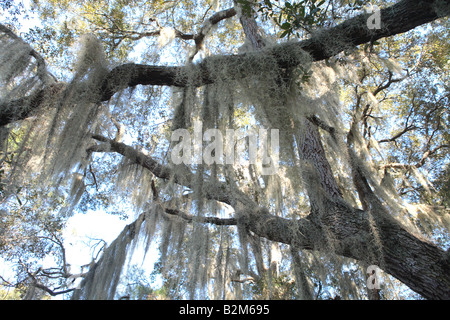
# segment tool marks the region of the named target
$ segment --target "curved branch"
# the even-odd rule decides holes
[[[216,13],[210,17],[200,30],[200,32],[192,38],[195,42],[195,51],[189,56],[189,61],[192,61],[196,55],[203,45],[204,40],[213,26],[217,24],[221,21],[228,18],[234,17],[237,13],[236,8],[231,8]]]
[[[186,169],[182,174],[178,172],[174,172],[173,168],[159,164],[158,162],[151,157],[123,143],[95,134],[91,137],[98,141],[105,142],[110,145],[110,151],[116,152],[122,155],[131,161],[139,165],[153,173],[156,177],[168,180],[172,179],[176,183],[191,189],[193,189],[195,178],[194,174]],[[204,191],[207,199],[215,200],[235,207],[238,202],[248,206],[255,206],[255,203],[243,193],[238,190],[230,190],[229,186],[222,182],[207,179],[204,183]],[[103,148],[97,148],[95,146],[88,149],[93,152],[104,152]]]
[[[300,249],[329,251],[329,243],[332,238],[334,253],[336,254],[377,265],[407,285],[415,291],[430,299],[450,299],[450,275],[447,271],[450,267],[450,255],[441,249],[416,237],[403,228],[399,223],[384,214],[374,211],[368,212],[352,208],[342,203],[330,201],[327,205],[328,211],[318,220],[314,217],[308,217],[297,220],[282,218],[272,214],[267,209],[247,204],[244,208],[247,214],[242,216],[246,217],[245,223],[249,230],[258,236],[274,241],[292,245]],[[189,186],[189,177],[185,182],[172,173],[170,168],[160,165],[156,161],[126,145],[101,136],[93,136],[97,140],[110,143],[112,151],[118,152],[153,172],[156,176],[166,179],[171,177],[185,183]],[[188,221],[196,219],[200,223],[211,223],[219,225],[237,225],[238,221],[234,219],[222,219],[214,217],[195,218],[176,209],[164,209],[168,215],[176,215]],[[228,203],[235,204],[234,194],[221,187],[205,188],[208,198]],[[378,232],[376,240],[372,231],[374,222]],[[205,185],[212,183],[206,180]],[[383,244],[377,247],[380,240]],[[136,225],[128,225],[128,229]]]

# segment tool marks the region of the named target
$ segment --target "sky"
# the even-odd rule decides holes
[[[68,261],[76,262],[80,265],[89,264],[92,253],[96,255],[96,252],[92,252],[89,243],[94,244],[96,239],[101,239],[110,244],[120,233],[127,223],[131,223],[120,219],[119,216],[108,214],[103,211],[97,211],[89,210],[86,214],[79,213],[75,213],[75,215],[69,218],[65,229],[63,235],[65,242]]]
[[[94,211],[90,209],[87,213],[83,214],[78,213],[69,219],[65,229],[63,232],[64,242],[68,262],[72,264],[70,272],[75,274],[81,272],[81,266],[89,264],[93,256],[96,256],[102,245],[94,247],[97,239],[101,239],[105,241],[109,244],[116,239],[126,225],[136,220],[133,214],[126,221],[116,215],[112,215],[100,210]],[[141,268],[145,269],[147,275],[152,272],[154,264],[159,256],[157,244],[153,243],[150,248],[144,259],[144,249],[138,245],[132,257],[128,266],[136,265]],[[158,287],[160,283],[153,284]],[[79,282],[75,282],[75,286]],[[59,297],[54,298],[59,300]]]

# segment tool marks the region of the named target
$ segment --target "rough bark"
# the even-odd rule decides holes
[[[320,182],[320,186],[326,194],[329,197],[333,199],[342,199],[342,194],[335,179],[330,165],[326,157],[325,151],[322,143],[318,127],[305,117],[302,124],[298,123],[297,122],[296,127],[297,132],[296,136],[299,147],[299,152],[300,158],[310,164],[315,170],[314,177],[310,179],[316,179]],[[317,194],[317,190],[313,190],[315,191],[309,195],[311,201],[314,201],[314,194]]]

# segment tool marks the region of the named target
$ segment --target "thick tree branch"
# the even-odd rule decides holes
[[[287,43],[270,49],[270,53],[277,59],[280,66],[287,68],[296,67],[303,59],[288,59],[281,53],[291,46],[297,49],[302,49],[311,55],[314,61],[320,61],[331,57],[343,51],[354,48],[359,45],[412,30],[419,26],[433,21],[439,18],[442,12],[435,12],[435,6],[439,3],[450,4],[450,0],[423,0],[419,1],[411,0],[403,0],[381,11],[381,29],[371,30],[367,28],[367,20],[370,15],[366,14],[361,14],[342,23],[335,27],[316,33],[309,39],[294,43]],[[151,66],[130,63],[119,66],[113,69],[104,77],[99,86],[99,96],[95,99],[103,101],[109,100],[115,93],[125,88],[140,85],[178,86],[182,87],[188,85],[199,86],[213,83],[215,80],[206,67],[207,59],[201,63],[186,67]],[[27,100],[4,102],[0,104],[0,110],[1,126],[13,121],[23,119],[31,114],[30,112],[40,107],[41,100],[28,97]],[[20,105],[28,111],[12,117],[3,115],[4,110],[10,110],[13,105]],[[232,63],[242,60],[246,54],[232,55],[222,57]],[[194,79],[188,75],[197,74]],[[266,51],[260,54],[268,54]]]
[[[294,244],[300,249],[320,250],[327,251],[330,239],[332,238],[334,253],[361,261],[367,264],[374,264],[393,276],[427,299],[450,299],[450,254],[430,243],[418,238],[406,230],[392,218],[381,215],[374,217],[375,211],[370,216],[367,212],[336,204],[322,219],[321,227],[307,218],[297,220],[289,220],[274,216],[263,210],[256,211],[251,215],[249,229],[259,236],[274,241],[290,244]],[[373,225],[377,226],[378,236],[374,236],[372,231]]]
[[[174,171],[173,168],[159,164],[158,162],[151,157],[123,143],[98,135],[93,135],[92,138],[98,141],[109,143],[110,147],[110,151],[116,152],[122,155],[131,161],[139,165],[153,173],[156,177],[168,180],[173,179],[174,182],[180,185],[184,186],[193,190],[195,178],[194,174],[186,169],[182,173]],[[209,199],[215,200],[235,207],[239,202],[245,205],[255,206],[255,203],[243,193],[237,190],[231,190],[225,183],[218,181],[213,181],[210,179],[206,179],[204,183],[204,188],[205,196]],[[103,152],[106,150],[98,150],[95,146],[89,149],[94,152]]]
[[[320,61],[331,57],[345,50],[352,49],[361,44],[372,42],[382,38],[402,33],[413,29],[418,26],[439,19],[439,13],[435,13],[434,6],[436,1],[424,1],[402,0],[396,4],[381,11],[382,28],[374,30],[367,29],[367,21],[370,15],[362,14],[348,20],[333,28],[314,34],[310,39],[294,43],[284,44],[272,49],[271,53],[277,58],[280,66],[288,68],[295,66],[302,61],[293,59],[285,60],[282,53],[286,47],[294,46],[305,51],[311,55],[314,61]],[[110,75],[126,73],[130,76],[119,79],[114,76],[109,76],[104,82],[102,88],[104,89],[102,99],[106,100],[116,92],[122,88],[139,84],[150,85],[184,86],[189,84],[199,86],[212,83],[215,79],[208,73],[205,66],[206,61],[194,66],[197,76],[194,82],[189,82],[185,67],[160,67],[129,64],[112,70]],[[243,58],[246,54],[225,56],[229,61],[233,62]],[[119,80],[118,83],[112,79]]]
[[[67,85],[63,83],[55,83],[44,88],[30,95],[13,101],[5,102],[0,101],[0,127],[16,121],[25,119],[29,117],[43,104],[46,99],[53,98],[60,93]]]

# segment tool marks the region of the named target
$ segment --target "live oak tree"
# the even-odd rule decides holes
[[[184,1],[174,2],[88,1],[81,4],[64,1],[36,1],[36,10],[41,14],[42,26],[32,29],[24,39],[18,36],[13,25],[0,24],[1,97],[0,105],[2,160],[2,219],[11,214],[11,203],[19,198],[19,188],[54,188],[57,195],[67,195],[54,216],[63,220],[88,208],[116,211],[118,204],[130,203],[136,218],[91,263],[78,289],[70,289],[73,299],[115,299],[124,266],[142,239],[145,250],[154,242],[160,243],[158,269],[164,280],[164,291],[171,298],[325,298],[330,287],[344,299],[399,297],[388,285],[398,286],[397,280],[428,300],[450,298],[450,255],[448,251],[448,195],[449,55],[448,28],[449,0],[419,1],[401,0],[395,3],[382,2],[384,9],[364,12],[365,1],[301,1],[294,3],[239,1]],[[234,163],[173,163],[171,134],[177,129],[192,130],[200,120],[204,131],[233,129],[243,134],[242,140],[224,142],[227,149],[251,140],[244,135],[256,128],[279,130],[279,157],[277,174],[263,175],[264,163],[249,164],[249,149],[234,153]],[[391,276],[380,289],[366,285],[374,278],[365,272],[369,266],[376,266]],[[43,270],[29,271],[30,297],[35,289],[54,294],[68,290],[53,290],[36,278]],[[61,258],[60,278],[73,277]],[[75,43],[74,52],[74,58],[67,53],[68,46]],[[200,141],[205,152],[210,141]],[[55,240],[64,253],[63,243]]]

